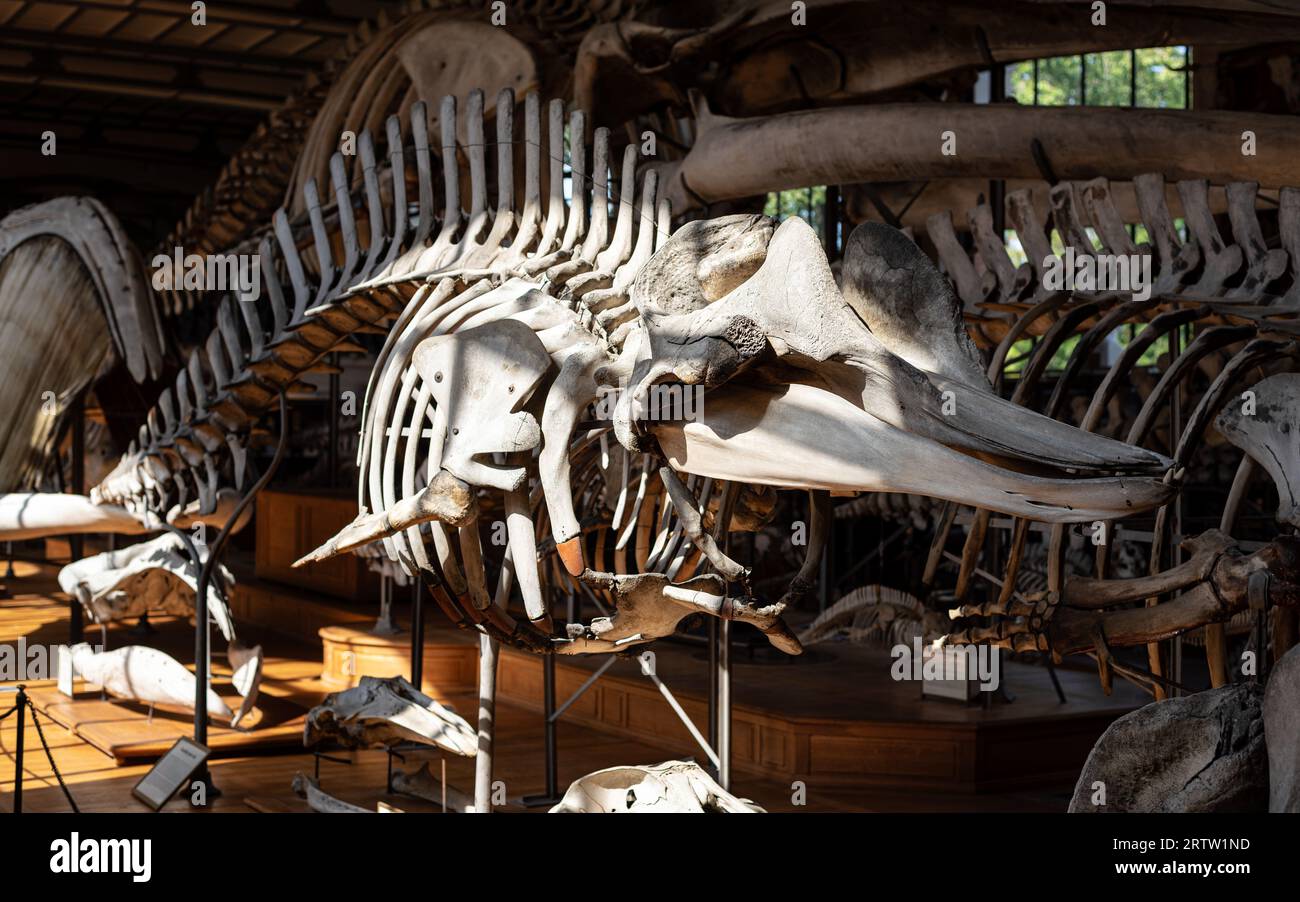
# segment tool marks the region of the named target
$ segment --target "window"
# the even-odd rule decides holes
[[[1006,94],[1021,104],[1050,106],[1079,105],[1154,108],[1189,108],[1191,95],[1190,74],[1190,48],[1185,46],[1168,46],[1049,58],[1027,61],[1006,67]]]
[[[843,221],[835,216],[833,241],[827,242],[826,226],[828,192],[826,186],[813,186],[805,188],[768,193],[763,213],[780,221],[795,216],[803,218],[821,240],[829,258],[834,259],[838,258],[838,249],[843,246]]]

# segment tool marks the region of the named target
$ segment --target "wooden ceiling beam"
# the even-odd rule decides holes
[[[0,48],[12,48],[30,52],[38,49],[55,53],[66,53],[99,58],[107,55],[123,57],[144,62],[183,65],[191,64],[206,68],[218,68],[239,71],[262,71],[282,73],[291,78],[298,77],[320,68],[318,64],[293,57],[247,54],[237,51],[223,51],[174,45],[128,41],[114,38],[103,38],[7,28],[0,34]]]
[[[225,0],[207,5],[206,14],[208,23],[260,26],[329,38],[347,37],[363,19],[295,13],[293,8],[281,9]],[[88,9],[100,9],[111,12],[146,13],[173,15],[188,21],[193,13],[190,0],[135,0],[127,5],[99,0],[78,0],[77,6]],[[296,6],[318,5],[301,3]]]
[[[165,100],[219,107],[247,109],[270,112],[283,106],[283,95],[251,94],[227,90],[217,90],[189,87],[177,87],[164,82],[151,82],[99,75],[83,75],[54,71],[33,65],[21,66],[0,66],[0,82],[6,83],[72,89],[104,94],[149,97]]]

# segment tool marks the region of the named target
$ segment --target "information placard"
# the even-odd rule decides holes
[[[175,795],[206,760],[210,753],[209,749],[186,737],[181,737],[132,790],[134,796],[156,811],[160,810],[171,797]]]

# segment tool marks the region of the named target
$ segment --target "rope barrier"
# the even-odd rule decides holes
[[[32,720],[52,771],[73,812],[79,814],[79,809],[62,777],[53,757],[52,752],[44,736],[34,703],[28,698],[27,703],[31,710]]]

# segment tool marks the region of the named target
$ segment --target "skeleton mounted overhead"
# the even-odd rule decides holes
[[[591,184],[592,208],[562,199],[563,127],[559,103],[548,108],[550,194],[543,208],[541,104],[531,95],[524,105],[523,206],[515,213],[513,99],[507,90],[496,100],[497,205],[489,210],[481,92],[469,95],[466,114],[471,204],[463,220],[454,156],[444,153],[446,200],[436,236],[423,213],[414,243],[382,266],[363,262],[346,203],[338,208],[345,259],[333,284],[314,293],[335,300],[313,310],[280,311],[275,321],[350,324],[344,315],[400,309],[368,387],[359,453],[361,517],[301,564],[383,539],[388,553],[410,571],[424,570],[440,603],[458,622],[480,624],[499,638],[537,650],[608,651],[658,637],[693,610],[757,622],[790,651],[797,649],[775,615],[744,597],[670,587],[688,553],[659,554],[660,586],[636,579],[637,628],[612,618],[565,637],[553,636],[537,560],[538,522],[544,522],[568,572],[590,586],[619,593],[627,578],[586,570],[572,477],[574,460],[611,428],[579,428],[602,387],[627,383],[615,406],[612,429],[630,459],[660,448],[671,467],[661,473],[677,516],[672,544],[686,538],[731,581],[744,575],[703,532],[700,512],[713,495],[738,494],[722,480],[782,487],[921,490],[1011,513],[1071,522],[1147,509],[1167,500],[1170,489],[1154,478],[1168,463],[1156,454],[1083,433],[1000,400],[984,382],[948,286],[912,243],[874,227],[849,245],[847,301],[840,295],[821,249],[805,225],[744,216],[690,224],[671,237],[653,170],[638,182],[635,148],[625,151],[613,228],[606,210],[608,134],[594,130],[590,179],[582,145],[571,143],[574,184]],[[666,381],[704,388],[706,405],[696,422],[638,420],[633,402]],[[481,491],[498,492],[510,542],[494,598],[490,595],[478,522]],[[824,432],[824,463],[794,467],[792,453],[812,427]],[[443,148],[457,142],[456,102],[447,97],[440,108]],[[515,620],[504,607],[516,580],[528,620]],[[900,272],[933,291],[903,298]],[[333,260],[322,226],[315,242],[322,260]],[[960,395],[955,416],[942,412],[944,393]],[[673,471],[702,480],[703,501]],[[907,458],[933,461],[926,473],[900,464]],[[421,114],[413,124],[417,153],[424,144]],[[573,114],[569,135],[585,134],[583,116]],[[111,477],[98,491],[107,500],[119,482]],[[804,297],[797,310],[784,301],[795,290]],[[274,305],[276,280],[273,266],[266,278]],[[987,463],[948,447],[985,455]],[[545,506],[531,503],[534,485]]]
[[[781,605],[763,605],[744,590],[746,570],[728,558],[721,539],[772,509],[769,488],[917,492],[1022,518],[1061,524],[1118,517],[1166,505],[1177,487],[1166,478],[1170,459],[1030,411],[998,396],[963,325],[964,310],[948,282],[909,239],[885,225],[866,224],[849,236],[839,286],[812,231],[797,218],[777,226],[765,217],[740,215],[688,223],[672,234],[656,171],[639,172],[636,148],[628,146],[610,225],[607,130],[594,129],[589,175],[585,143],[571,140],[569,163],[575,186],[590,186],[590,210],[585,189],[562,197],[565,125],[558,100],[548,107],[544,154],[541,102],[525,98],[523,154],[515,154],[514,97],[507,89],[496,99],[496,205],[490,208],[482,91],[468,96],[463,124],[454,98],[443,99],[443,214],[436,212],[426,113],[419,103],[411,111],[418,215],[406,223],[405,178],[380,191],[372,138],[361,136],[363,190],[354,201],[339,153],[330,164],[333,198],[328,222],[319,191],[310,179],[304,188],[315,266],[300,253],[285,212],[259,242],[269,305],[226,299],[203,354],[194,354],[141,429],[139,440],[91,496],[146,526],[197,502],[199,516],[217,512],[222,466],[228,460],[237,490],[247,482],[243,436],[279,393],[358,329],[393,321],[368,387],[359,449],[361,515],[302,564],[378,541],[409,572],[423,571],[437,601],[458,622],[535,651],[615,651],[671,633],[690,612],[755,622],[779,648],[799,650],[780,618]],[[556,635],[549,614],[552,601],[570,580],[613,599],[619,612]],[[634,562],[641,575],[590,569],[587,533],[610,530],[618,550],[642,532]],[[643,399],[666,384],[705,392],[698,417],[649,419]],[[486,561],[479,529],[488,509],[504,512],[508,544],[504,560]],[[463,214],[456,154],[459,134],[464,133],[471,204]],[[389,119],[390,165],[406,171],[400,125]],[[608,423],[589,416],[603,390],[618,390]],[[647,482],[662,481],[662,512],[647,510]],[[703,559],[722,575],[680,586]],[[990,373],[1004,360],[1008,340],[1028,327],[1006,327]],[[506,611],[514,582],[518,584],[526,620]],[[352,209],[364,203],[370,234],[363,239]],[[569,118],[569,137],[587,134],[582,112]],[[537,557],[541,547],[553,547],[564,572]],[[614,509],[608,524],[589,524],[602,507]],[[515,167],[522,162],[522,193],[515,190]],[[623,463],[610,462],[610,435]],[[499,572],[495,592],[487,584],[492,568]],[[1014,614],[1006,605],[979,614]]]
[[[387,334],[369,381],[361,425],[357,519],[300,564],[375,544],[424,584],[452,621],[539,653],[615,652],[670,634],[692,613],[750,622],[785,652],[800,649],[780,612],[808,592],[829,528],[829,493],[908,493],[941,499],[927,580],[933,585],[960,507],[973,507],[954,590],[962,623],[949,638],[1108,658],[1107,644],[1140,644],[1217,623],[1246,608],[1250,573],[1267,572],[1275,605],[1295,605],[1295,548],[1287,535],[1250,554],[1212,533],[1192,542],[1191,561],[1167,566],[1171,509],[1220,409],[1262,372],[1293,367],[1300,280],[1300,190],[1279,192],[1279,247],[1268,247],[1256,215],[1258,184],[1234,181],[1225,192],[1232,242],[1220,235],[1206,175],[1220,176],[1215,147],[1182,161],[1176,188],[1125,161],[1123,190],[1102,178],[1010,192],[1004,212],[980,204],[966,218],[974,254],[960,244],[950,211],[929,216],[926,232],[944,272],[897,228],[867,223],[848,236],[838,280],[810,226],[746,213],[674,224],[669,197],[693,204],[810,183],[930,177],[945,161],[856,144],[864,124],[896,123],[911,141],[934,109],[846,107],[838,102],[898,86],[888,67],[822,95],[836,108],[783,113],[790,98],[734,96],[735,122],[697,103],[694,118],[670,116],[670,166],[644,165],[634,142],[612,161],[616,137],[562,102],[470,89],[478,83],[555,86],[554,60],[499,29],[461,21],[430,28],[420,19],[382,25],[334,78],[329,94],[309,91],[289,104],[316,112],[302,154],[274,169],[271,188],[254,192],[227,172],[222,191],[240,193],[218,216],[204,199],[175,233],[202,236],[205,251],[243,249],[260,254],[264,301],[225,296],[211,313],[216,324],[159,397],[118,466],[84,499],[38,494],[0,498],[0,538],[80,531],[141,532],[198,521],[221,524],[251,482],[250,437],[259,420],[303,375],[368,331]],[[632,44],[611,42],[611,22],[592,30],[577,67],[580,99],[612,70],[641,87],[664,71],[642,55],[660,47],[671,70],[728,47],[763,57],[761,32],[774,13],[741,3],[745,13],[712,30],[634,27]],[[760,529],[773,516],[780,489],[813,492],[812,540],[803,568],[778,603],[752,593],[747,569],[727,555],[728,533]],[[1095,576],[1064,574],[1065,524],[1109,521],[1156,510],[1151,577],[1107,580],[1109,546],[1100,546]],[[1054,232],[1075,255],[1155,255],[1152,296],[1046,288]],[[1219,428],[1278,482],[1281,520],[1294,524],[1295,439],[1224,415]],[[1058,148],[1080,120],[1126,134],[1139,116],[1080,109],[1049,117],[1048,156],[1067,175],[1108,171],[1099,151]],[[1131,425],[1114,408],[1147,349],[1194,323],[1205,328],[1167,364]],[[1067,401],[1090,354],[1123,326],[1144,324],[1070,426]],[[1015,518],[995,602],[969,603],[994,511]],[[1032,522],[1049,523],[1047,590],[1021,597],[1015,580]],[[991,139],[960,162],[987,177],[1031,177],[1023,148]],[[1032,110],[963,109],[974,134],[1022,134]],[[607,616],[557,629],[551,609],[568,593],[613,604]],[[119,309],[188,313],[204,306],[182,290],[151,299],[142,283]],[[452,95],[430,108],[423,60],[432,47],[450,61]],[[1169,402],[1210,366],[1218,366],[1185,423],[1161,421]],[[782,174],[755,173],[739,142],[768,134]],[[1041,414],[1029,407],[1058,350],[1078,338]],[[481,83],[461,47],[491,40],[497,67]],[[1000,396],[1016,342],[1035,337],[1009,400]],[[1260,406],[1294,413],[1294,390],[1261,381]],[[1015,266],[996,223],[1005,212],[1029,260]],[[1223,518],[1227,535],[1254,465],[1243,463]],[[482,543],[482,527],[499,520],[508,540],[500,556]],[[1186,134],[1204,114],[1166,113],[1167,133]],[[664,396],[701,402],[665,416],[653,400]],[[343,131],[357,136],[355,158],[334,150]],[[1219,24],[1191,16],[1180,26],[1193,36]],[[1151,243],[1140,247],[1125,227],[1141,218]],[[1270,155],[1265,168],[1271,185],[1290,163]],[[1090,41],[1133,41],[1134,35],[1103,29]],[[1005,34],[979,55],[1016,52]],[[1130,192],[1140,217],[1119,210],[1118,194]],[[1223,681],[1222,649],[1214,642],[1211,673]],[[812,160],[810,134],[836,152]],[[1172,603],[1136,608],[1135,602],[1175,592]],[[1169,196],[1179,203],[1188,234],[1176,230]],[[628,100],[637,115],[657,88]],[[885,34],[901,24],[882,12]]]

